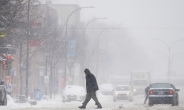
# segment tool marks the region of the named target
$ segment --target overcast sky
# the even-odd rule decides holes
[[[150,59],[156,62],[154,65],[157,65],[158,71],[166,72],[168,67],[168,61],[163,58],[159,58],[155,56],[162,56],[154,51],[164,52],[168,55],[168,50],[163,42],[155,41],[152,39],[158,39],[162,40],[170,46],[173,42],[180,39],[184,39],[184,0],[52,0],[52,4],[77,4],[82,7],[86,7],[91,6],[96,7],[92,9],[81,9],[81,21],[89,21],[95,18],[107,17],[109,20],[100,20],[100,22],[104,22],[108,24],[120,25],[127,34],[129,36],[140,46],[144,49]],[[184,58],[183,57],[173,60],[172,68],[173,68],[182,75],[184,70],[182,67]],[[184,40],[174,45],[171,50],[172,55],[184,52]],[[162,70],[159,69],[162,68]]]
[[[66,4],[77,4],[81,6],[81,7],[92,6],[96,8],[92,9],[83,9],[81,12],[81,19],[86,21],[91,19],[95,17],[95,18],[102,17],[106,17],[109,19],[104,22],[121,24],[125,27],[134,28],[140,28],[138,27],[145,28],[149,27],[152,28],[184,28],[184,10],[183,8],[184,4],[184,0],[52,0],[52,2],[57,4],[61,3]]]

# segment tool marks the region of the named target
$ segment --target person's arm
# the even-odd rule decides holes
[[[5,86],[4,87],[4,91],[6,99],[7,97],[7,92]]]
[[[96,79],[94,75],[93,74],[91,80],[92,78],[92,85],[94,90],[96,91],[97,87],[97,83]]]

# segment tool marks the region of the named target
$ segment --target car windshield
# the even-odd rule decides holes
[[[152,83],[151,88],[172,88],[171,84],[165,83],[155,83],[157,84],[153,84]]]
[[[136,80],[133,82],[135,86],[146,86],[148,82],[145,80]]]
[[[116,89],[118,91],[126,91],[130,90],[130,87],[128,86],[117,86]]]

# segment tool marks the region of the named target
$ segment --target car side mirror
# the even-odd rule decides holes
[[[180,89],[175,89],[175,91],[180,91]]]

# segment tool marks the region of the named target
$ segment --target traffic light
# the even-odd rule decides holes
[[[7,56],[7,60],[11,60],[11,55],[9,53]]]
[[[11,69],[11,63],[12,59],[11,54],[7,54],[6,59],[7,59],[6,62],[6,67],[7,69]]]

